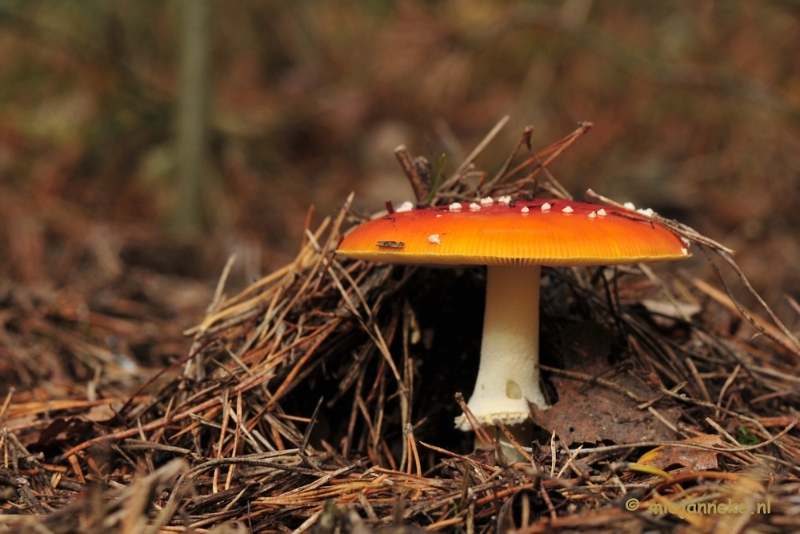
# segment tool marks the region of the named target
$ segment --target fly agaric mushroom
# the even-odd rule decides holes
[[[645,215],[628,210],[613,211],[591,204],[557,199],[509,202],[505,197],[501,203],[485,200],[465,206],[457,203],[442,207],[422,208],[388,214],[357,226],[340,241],[337,253],[351,258],[391,263],[434,265],[487,265],[487,289],[480,363],[476,386],[467,406],[482,425],[492,427],[498,418],[520,438],[527,439],[521,426],[530,418],[529,401],[542,409],[549,407],[539,387],[539,294],[541,266],[581,266],[677,260],[689,257],[687,246],[678,236]],[[456,426],[463,431],[471,430],[466,416],[456,418]]]

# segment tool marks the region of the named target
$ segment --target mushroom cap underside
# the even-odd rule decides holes
[[[670,230],[646,216],[629,210],[606,208],[593,204],[557,199],[538,199],[529,201],[516,201],[512,205],[497,202],[490,205],[465,204],[455,209],[447,206],[416,209],[388,214],[354,227],[340,242],[337,252],[350,258],[391,263],[457,265],[477,264],[486,265],[533,265],[566,266],[617,264],[679,260],[689,256],[688,244]]]

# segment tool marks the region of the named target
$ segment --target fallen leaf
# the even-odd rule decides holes
[[[663,327],[668,327],[676,324],[671,319],[682,319],[692,317],[701,311],[701,305],[680,302],[676,303],[646,299],[639,301],[648,311],[652,313],[651,317],[654,322]]]
[[[61,418],[60,417],[55,419],[44,429],[38,434],[36,442],[31,444],[37,447],[51,447],[74,438],[82,439],[86,436],[93,435],[96,430],[95,424],[91,421],[87,421],[79,417]]]
[[[595,443],[608,441],[620,444],[647,441],[673,440],[675,436],[672,430],[646,411],[640,410],[630,398],[603,387],[593,386],[581,388],[586,384],[567,379],[553,378],[561,400],[547,410],[540,410],[532,406],[533,421],[538,425],[550,431],[555,431],[560,439],[570,445],[574,443]],[[658,410],[668,421],[675,423],[679,417],[677,407]]]
[[[640,410],[633,399],[621,392],[595,382],[554,375],[549,379],[558,392],[559,401],[547,410],[540,410],[535,406],[530,406],[535,424],[549,431],[555,431],[561,440],[570,445],[574,443],[595,443],[607,441],[618,443],[633,443],[643,441],[666,441],[675,439],[675,434],[669,427],[645,410]],[[574,323],[562,329],[562,351],[565,370],[580,373],[594,378],[600,377],[616,385],[617,389],[627,390],[640,399],[654,399],[658,394],[645,381],[627,372],[615,372],[607,360],[610,353],[611,336],[602,326],[592,323]],[[660,414],[673,425],[677,422],[679,411],[677,407],[665,406],[660,403],[656,405]]]
[[[693,471],[700,471],[718,469],[717,452],[692,448],[665,445],[657,447],[640,456],[638,463],[665,470],[671,466],[678,465],[689,468]],[[703,435],[681,440],[681,443],[718,447],[722,446],[722,439],[716,435]]]

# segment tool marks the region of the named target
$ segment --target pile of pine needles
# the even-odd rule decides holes
[[[731,295],[690,277],[658,278],[647,266],[544,269],[542,351],[544,380],[581,383],[637,402],[633,409],[668,429],[672,438],[621,443],[612,429],[592,442],[577,443],[544,426],[536,443],[522,450],[530,461],[509,464],[494,441],[473,452],[470,438],[451,428],[476,375],[484,273],[479,267],[459,271],[376,264],[339,258],[333,253],[344,230],[367,217],[350,211],[351,195],[338,213],[313,230],[308,223],[297,259],[230,298],[224,295],[226,267],[204,321],[186,333],[194,338],[189,355],[149,379],[105,420],[87,419],[90,404],[74,402],[32,412],[9,395],[0,410],[3,425],[0,485],[6,515],[0,523],[21,532],[56,533],[121,532],[420,532],[640,531],[647,529],[774,531],[800,525],[800,434],[797,430],[800,344],[766,306],[771,323],[739,304]],[[498,195],[569,197],[547,166],[591,127],[587,124],[539,153],[531,150],[529,128],[495,176],[475,170],[475,159],[503,126],[502,121],[449,177],[400,147],[397,154],[420,204],[434,205]],[[567,350],[564,332],[587,323],[599,328],[609,340],[605,356],[611,373],[599,378],[567,367],[557,354]],[[693,244],[717,270],[714,255],[749,287],[726,248],[680,224],[652,215]],[[623,376],[640,377],[652,393],[644,397],[626,387]],[[479,295],[474,305],[464,306],[460,295]],[[614,207],[616,203],[589,192],[588,197]]]

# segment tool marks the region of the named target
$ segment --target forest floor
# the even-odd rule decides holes
[[[309,215],[296,257],[230,296],[229,266],[222,268],[220,248],[182,245],[145,226],[104,226],[71,211],[69,205],[40,193],[5,202],[2,213],[12,238],[10,260],[15,278],[0,282],[0,363],[2,370],[0,500],[2,529],[23,532],[248,532],[643,532],[776,532],[800,528],[800,437],[798,413],[800,345],[766,308],[747,309],[725,290],[723,279],[746,291],[746,280],[723,247],[669,220],[656,218],[692,242],[693,254],[726,274],[713,285],[677,268],[652,270],[645,266],[545,269],[542,293],[542,375],[552,409],[531,414],[539,430],[532,447],[515,443],[525,461],[511,462],[494,451],[498,443],[479,432],[480,447],[474,450],[472,434],[454,430],[453,419],[463,411],[457,393],[469,394],[478,366],[485,272],[480,268],[450,270],[376,264],[339,258],[333,253],[343,231],[363,218],[343,197],[341,210],[313,226]],[[529,199],[567,195],[544,167],[586,131],[581,129],[530,156],[522,142],[513,165],[499,171],[497,182],[482,180],[468,160],[431,196],[438,205],[486,194]],[[216,287],[206,276],[214,270],[223,273]]]

